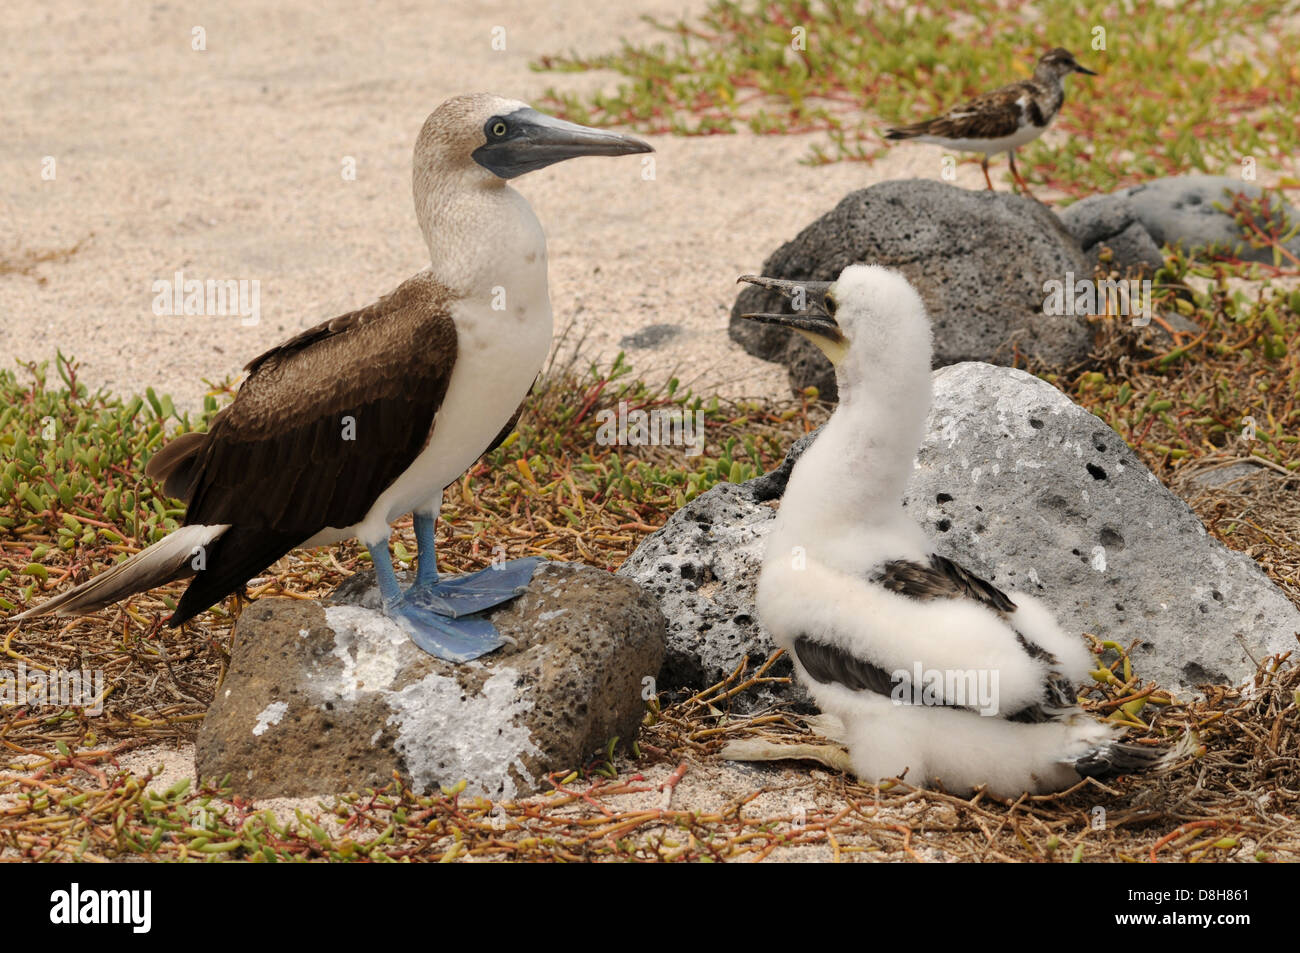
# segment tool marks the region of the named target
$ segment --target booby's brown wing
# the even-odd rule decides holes
[[[894,140],[928,136],[956,140],[966,139],[995,140],[1010,136],[1020,129],[1025,119],[1037,127],[1045,126],[1046,121],[1035,99],[1036,88],[1028,80],[1005,86],[974,98],[936,118],[888,130],[887,137]]]
[[[423,274],[409,280],[373,306],[329,320],[264,353],[249,364],[251,372],[233,403],[214,419],[208,434],[185,438],[185,444],[148,471],[187,502],[186,524],[231,524],[231,528],[205,554],[206,568],[198,573],[180,602],[172,624],[178,624],[240,587],[250,577],[326,527],[347,527],[362,520],[377,497],[405,471],[428,442],[434,418],[444,398],[456,356],[457,338],[449,307],[453,299],[444,287]]]

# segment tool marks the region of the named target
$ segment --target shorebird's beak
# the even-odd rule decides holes
[[[1096,72],[1083,67],[1076,62],[1072,71],[1086,75],[1094,76],[1098,75]]]
[[[526,106],[490,122],[485,132],[488,141],[473,151],[472,157],[480,164],[502,178],[509,179],[574,157],[595,155],[610,156],[654,152],[649,144],[635,137],[587,127],[543,114]]]
[[[742,318],[762,323],[786,327],[799,332],[819,347],[834,364],[842,359],[848,343],[840,327],[827,309],[825,298],[833,282],[802,281],[779,279],[764,276],[746,275],[737,280],[780,291],[790,298],[791,304],[796,310],[792,313],[742,313]]]

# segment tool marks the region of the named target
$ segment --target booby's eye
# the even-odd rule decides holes
[[[824,295],[824,306],[827,314],[833,318],[835,316],[836,308],[836,303],[831,294],[829,292]]]
[[[504,137],[508,131],[508,124],[503,120],[498,119],[491,122],[490,127],[490,132],[493,137],[499,139]]]

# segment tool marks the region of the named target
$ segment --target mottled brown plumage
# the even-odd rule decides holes
[[[1053,119],[1061,103],[1051,95],[1051,90],[1040,86],[1031,80],[1023,80],[976,97],[938,117],[888,130],[886,138],[900,140],[925,136],[953,140],[995,140],[1012,136],[1026,124],[1042,129]]]
[[[1015,166],[1015,149],[1039,136],[1057,115],[1064,101],[1064,77],[1073,72],[1096,75],[1080,65],[1068,51],[1058,47],[1043,55],[1038,62],[1032,78],[1007,85],[969,100],[932,119],[888,129],[884,138],[892,140],[918,139],[960,150],[982,153],[981,164],[989,190],[993,187],[988,175],[988,159],[991,154],[1008,151],[1012,174],[1025,192],[1030,192]]]

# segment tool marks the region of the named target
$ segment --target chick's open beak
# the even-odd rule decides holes
[[[833,283],[822,281],[803,281],[771,278],[765,276],[745,275],[737,280],[782,292],[790,301],[794,313],[742,313],[742,318],[758,322],[791,328],[808,336],[820,345],[822,341],[837,345],[844,345],[845,338],[837,322],[828,312],[824,304],[825,295]]]

